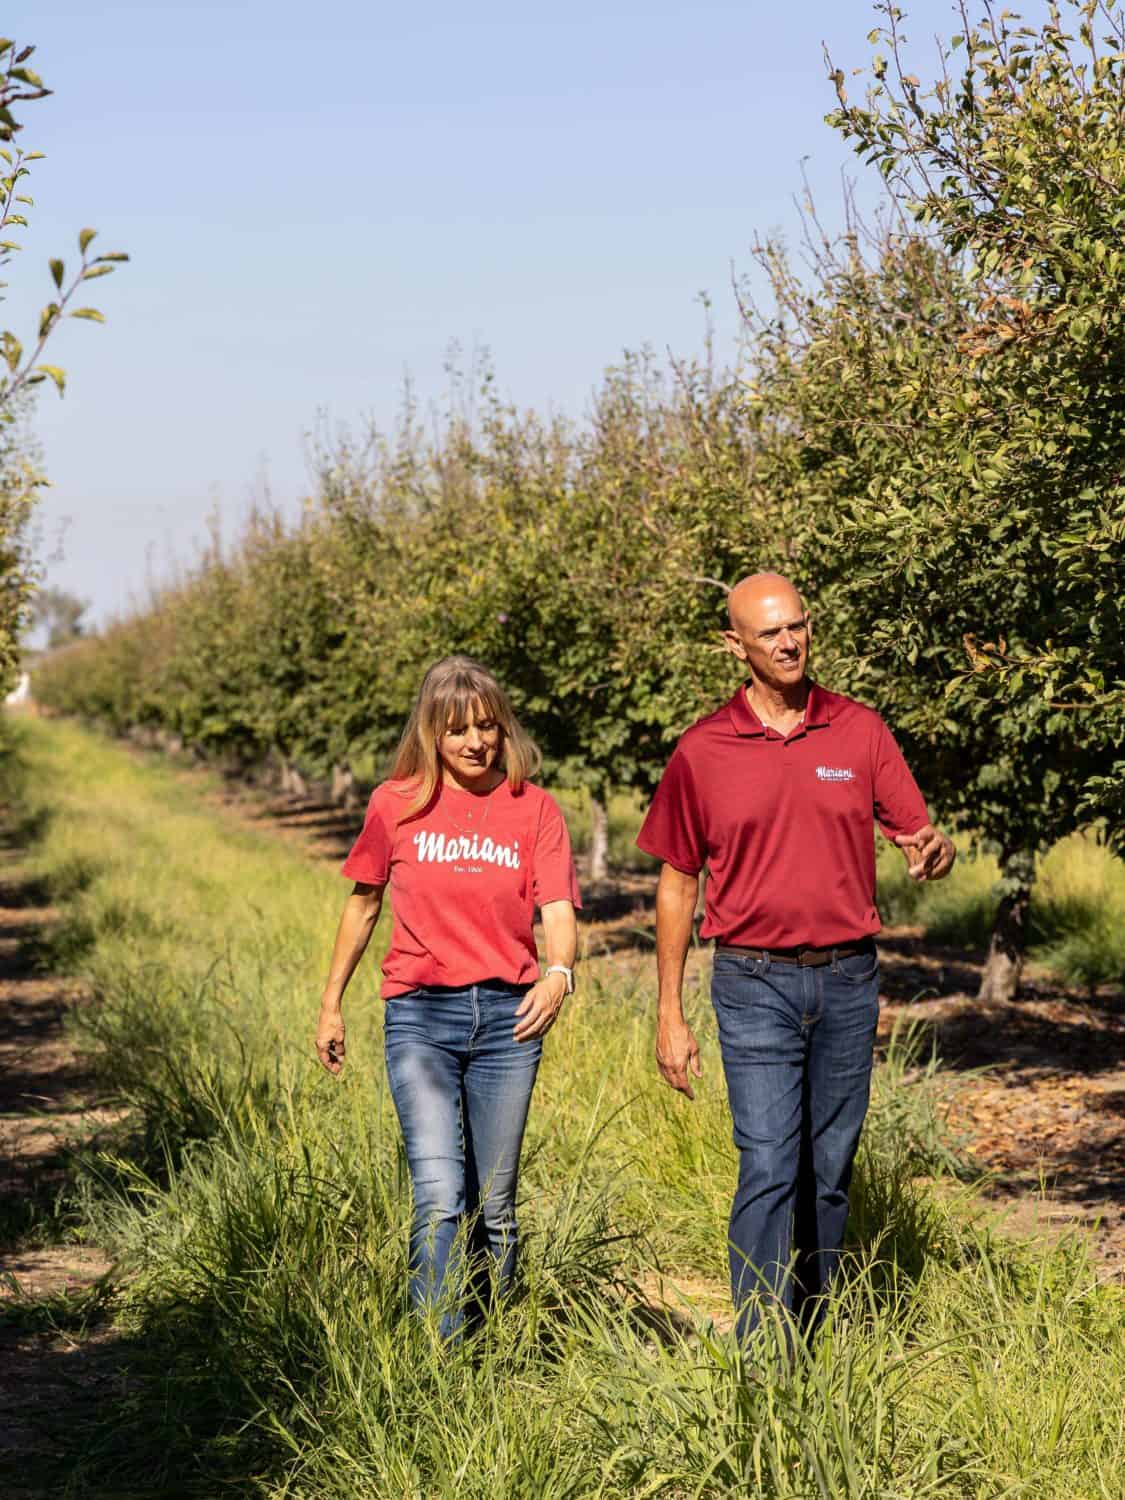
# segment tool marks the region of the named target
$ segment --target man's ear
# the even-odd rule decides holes
[[[724,647],[727,651],[738,659],[745,662],[747,658],[745,646],[736,632],[731,629],[727,629],[720,632]]]
[[[806,627],[806,640],[811,643],[813,636],[813,628],[812,619],[810,613],[806,609],[804,616]]]

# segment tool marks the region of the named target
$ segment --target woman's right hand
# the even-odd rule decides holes
[[[344,1064],[345,1052],[345,1026],[341,1012],[337,1009],[328,1010],[322,1007],[316,1034],[316,1046],[319,1062],[334,1076],[339,1074]]]

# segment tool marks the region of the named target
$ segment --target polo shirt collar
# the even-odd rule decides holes
[[[734,729],[739,735],[765,737],[765,727],[749,705],[744,684],[741,684],[727,706]],[[828,695],[814,683],[810,683],[810,692],[802,726],[805,730],[827,726],[831,722]]]

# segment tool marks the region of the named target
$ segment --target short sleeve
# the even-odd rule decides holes
[[[388,808],[380,786],[373,792],[369,802],[363,829],[353,845],[342,867],[341,874],[358,883],[383,886],[388,883],[393,837],[392,809]]]
[[[872,754],[872,781],[874,814],[885,836],[889,838],[916,832],[930,820],[925,802],[893,735],[881,718],[877,718]]]
[[[532,870],[532,894],[536,905],[540,907],[552,901],[568,900],[578,909],[581,904],[569,835],[563,813],[552,797],[544,793],[535,843]]]
[[[639,849],[686,874],[697,875],[706,862],[707,844],[699,803],[689,761],[682,748],[677,747],[668,763],[636,840]]]

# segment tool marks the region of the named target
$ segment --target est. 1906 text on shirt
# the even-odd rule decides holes
[[[516,793],[506,781],[484,796],[442,785],[428,807],[404,820],[413,792],[407,783],[384,782],[373,791],[362,831],[341,870],[352,881],[388,887],[393,916],[391,944],[383,964],[383,997],[388,999],[422,986],[462,986],[493,978],[514,984],[533,982],[540,974],[533,929],[535,907],[560,898],[580,904],[566,823],[553,797],[527,781]]]
[[[741,687],[729,703],[685,731],[672,755],[637,840],[640,848],[689,875],[708,867],[703,937],[762,949],[833,945],[875,934],[881,925],[875,902],[874,820],[888,837],[915,832],[929,820],[925,803],[891,733],[876,712],[848,698],[812,684],[803,722],[786,737],[761,724]]]

